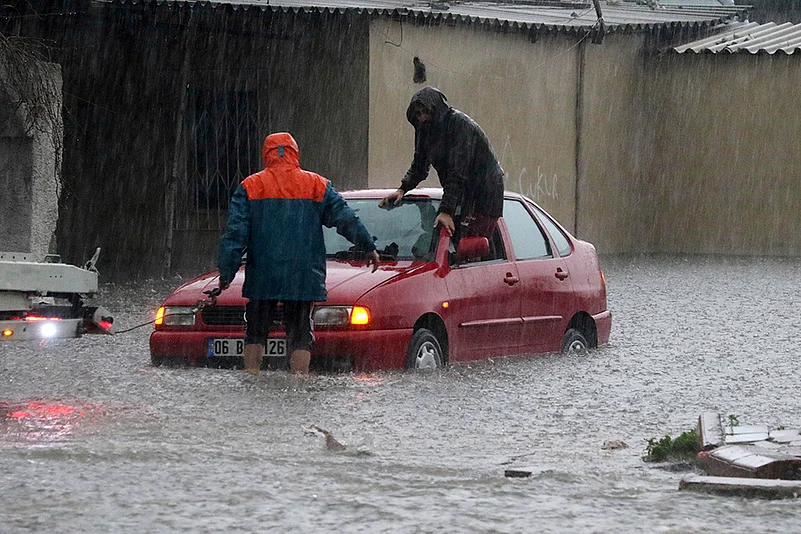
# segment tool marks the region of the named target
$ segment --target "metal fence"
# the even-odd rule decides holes
[[[185,182],[178,192],[176,209],[175,228],[183,230],[218,230],[224,227],[230,199],[239,183],[245,178],[262,167],[260,150],[262,142],[258,131],[259,119],[258,92],[244,90],[230,91],[189,89],[184,139],[186,159]]]

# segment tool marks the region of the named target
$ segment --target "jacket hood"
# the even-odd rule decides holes
[[[417,104],[421,104],[431,112],[434,124],[439,124],[443,121],[446,114],[451,108],[444,94],[434,87],[425,87],[417,92],[412,98],[406,113],[407,119],[415,128],[419,128],[412,108]]]
[[[299,149],[297,144],[292,135],[286,132],[269,134],[266,138],[262,150],[263,160],[266,168],[282,164],[291,164],[295,166],[299,166]]]

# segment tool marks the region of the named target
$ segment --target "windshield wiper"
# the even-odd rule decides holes
[[[354,246],[350,248],[351,249],[339,251],[334,254],[327,254],[327,257],[332,257],[340,261],[366,260],[368,252],[361,250],[356,250]],[[394,261],[397,259],[399,248],[397,244],[393,242],[388,245],[382,250],[377,250],[380,260],[389,261]]]

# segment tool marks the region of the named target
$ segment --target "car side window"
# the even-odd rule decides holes
[[[516,200],[504,200],[504,217],[510,236],[517,260],[522,260],[553,257],[548,239],[532,216],[521,202]]]
[[[561,257],[567,256],[571,253],[572,249],[570,241],[563,231],[555,224],[551,218],[535,205],[529,204],[538,214],[540,220],[550,234]]]
[[[486,261],[497,260],[506,260],[506,255],[503,244],[503,240],[500,232],[496,224],[492,239],[489,240],[490,250]]]

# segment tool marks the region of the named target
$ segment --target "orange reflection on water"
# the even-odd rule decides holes
[[[360,373],[353,376],[355,381],[368,385],[375,386],[381,385],[383,382],[383,378],[365,373]]]

